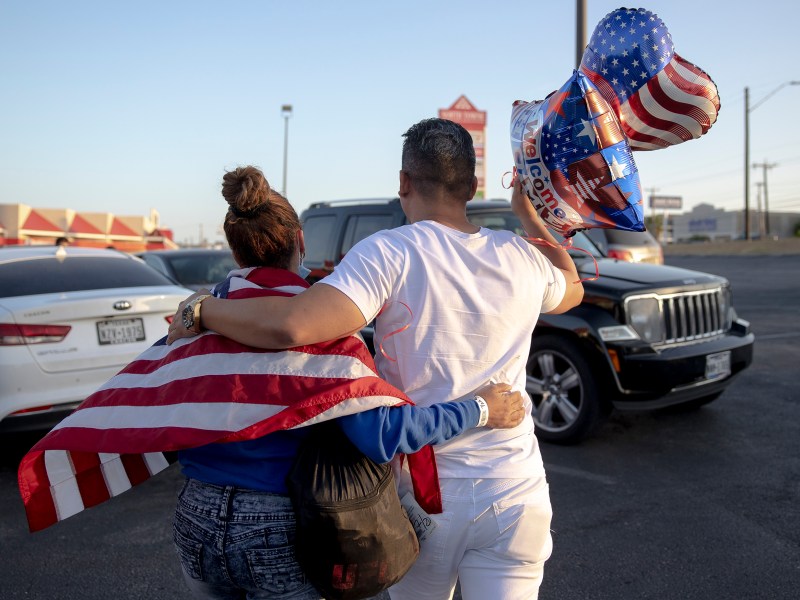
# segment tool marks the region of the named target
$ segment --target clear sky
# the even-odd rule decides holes
[[[3,0],[0,8],[0,203],[24,203],[36,207],[146,215],[154,207],[180,243],[222,239],[220,226],[226,207],[219,190],[224,171],[251,163],[262,168],[273,187],[282,190],[284,127],[281,105],[290,104],[287,195],[299,213],[313,201],[395,195],[403,132],[413,123],[451,105],[462,93],[488,116],[486,154],[487,197],[509,197],[500,180],[512,165],[508,128],[512,101],[541,99],[566,81],[575,66],[575,4],[574,0],[348,1],[139,1],[135,2]],[[704,138],[663,150],[635,155],[645,193],[683,196],[685,209],[704,202],[732,210],[744,207],[744,87],[749,86],[751,107],[787,81],[800,80],[796,52],[800,6],[795,0],[761,1],[652,0],[625,6],[646,8],[658,14],[670,29],[677,53],[707,71],[719,87],[722,106],[718,121]],[[770,210],[800,212],[800,85],[784,87],[750,113],[751,162],[778,163],[768,172]],[[620,1],[587,0],[587,39],[604,14],[623,5]],[[751,170],[751,207],[756,203],[756,181],[762,181],[762,171]]]

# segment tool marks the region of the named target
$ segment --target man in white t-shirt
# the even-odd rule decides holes
[[[255,298],[232,303],[205,297],[199,324],[245,344],[266,348],[283,348],[335,339],[354,332],[376,318],[375,343],[382,348],[375,358],[381,375],[422,406],[469,397],[490,380],[503,381],[523,391],[532,333],[540,313],[564,312],[580,303],[583,291],[574,263],[548,232],[519,185],[515,185],[511,205],[529,237],[549,240],[554,246],[534,246],[512,232],[487,230],[470,224],[465,207],[477,189],[474,148],[469,133],[460,125],[441,119],[427,119],[411,127],[404,137],[399,197],[410,225],[377,233],[353,246],[332,274],[294,298]],[[432,516],[436,526],[421,544],[421,556],[403,580],[389,590],[393,600],[441,600],[452,597],[456,582],[460,579],[464,600],[526,600],[537,597],[545,562],[552,549],[549,527],[552,514],[544,469],[529,411],[522,423],[514,429],[477,428],[435,448],[444,512]],[[170,327],[170,341],[188,335],[177,315]]]

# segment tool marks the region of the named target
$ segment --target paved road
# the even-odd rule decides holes
[[[800,403],[798,396],[797,372],[800,323],[797,299],[800,294],[800,256],[784,257],[667,257],[668,264],[726,275],[733,284],[735,305],[741,317],[750,320],[757,337],[754,365],[716,402],[692,414],[616,415],[597,436],[578,447],[543,446],[543,454],[548,469],[555,515],[553,523],[555,550],[546,570],[542,599],[757,599],[797,598],[800,584]]]
[[[546,569],[541,600],[556,599],[776,600],[797,598],[800,585],[800,405],[798,394],[800,256],[716,257],[667,257],[668,264],[723,274],[733,282],[735,305],[742,317],[750,320],[757,335],[756,359],[752,367],[714,404],[691,414],[654,413],[614,415],[592,439],[577,447],[542,446],[555,510],[553,525],[555,549]],[[186,599],[170,540],[171,512],[181,481],[174,469],[107,503],[35,535],[28,534],[16,488],[15,467],[29,439],[3,440],[0,474],[0,598],[73,600]]]

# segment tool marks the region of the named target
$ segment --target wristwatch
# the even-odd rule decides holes
[[[205,295],[201,295],[188,303],[183,309],[181,314],[182,318],[182,323],[187,330],[194,331],[199,333],[200,329],[200,313],[201,303],[212,295],[206,293]]]

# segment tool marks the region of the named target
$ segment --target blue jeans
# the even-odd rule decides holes
[[[265,600],[270,599],[321,600],[321,595],[307,580],[295,558],[294,543],[296,523],[290,499],[285,496],[227,486],[219,486],[188,478],[178,499],[173,526],[173,536],[186,582],[193,594],[198,598],[218,600]]]

